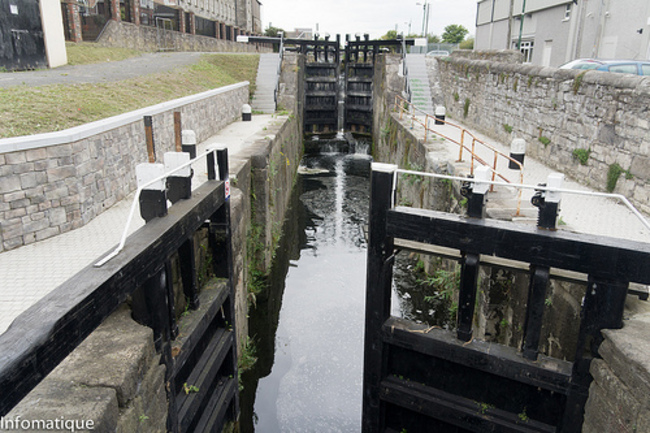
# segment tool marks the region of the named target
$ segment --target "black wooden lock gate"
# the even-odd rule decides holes
[[[630,282],[650,284],[650,244],[535,228],[507,222],[462,217],[454,214],[392,206],[396,166],[373,164],[371,191],[368,253],[363,408],[363,431],[368,432],[496,432],[579,432],[582,426],[584,407],[592,378],[588,369],[603,338],[600,331],[607,328],[621,328],[624,303]],[[456,333],[440,329],[423,331],[427,326],[390,316],[392,268],[395,255],[395,238],[460,250],[461,273],[457,327]],[[530,281],[522,351],[498,344],[472,340],[472,324],[476,296],[478,268],[482,256],[492,256],[530,264]],[[551,268],[564,269],[589,275],[583,304],[575,363],[538,354],[544,307]]]
[[[219,431],[229,422],[236,422],[239,411],[234,299],[227,149],[208,153],[208,180],[196,190],[194,195],[177,201],[162,218],[150,218],[146,225],[130,236],[120,253],[100,266],[89,265],[17,318],[12,327],[0,336],[0,346],[5,350],[0,365],[0,416],[4,416],[118,307],[130,298],[135,319],[153,329],[155,345],[166,368],[165,380],[169,407],[167,429],[171,432]],[[210,281],[210,290],[198,290],[194,233],[207,226],[209,230],[209,249],[212,255],[213,274],[218,278]],[[171,258],[178,254],[183,290],[191,313],[176,320],[174,294],[171,282]]]

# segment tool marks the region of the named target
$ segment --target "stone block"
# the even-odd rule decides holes
[[[36,240],[39,241],[44,240],[57,235],[61,233],[58,227],[51,227],[46,229],[45,229],[35,233],[36,236]]]
[[[23,240],[22,236],[20,237],[16,237],[10,238],[5,234],[4,236],[5,240],[3,243],[3,249],[6,250],[11,250],[19,247],[23,245]]]
[[[66,212],[65,208],[60,207],[58,208],[48,210],[48,217],[51,225],[57,226],[62,224],[66,222],[67,220]]]
[[[129,401],[135,397],[138,387],[148,370],[155,353],[151,329],[136,323],[131,317],[129,309],[123,307],[103,322],[56,370],[56,377],[72,381],[80,385],[91,387],[107,387],[115,390],[120,407],[125,407]]]
[[[32,173],[25,173],[20,175],[21,187],[24,189],[28,189],[36,187],[38,184],[37,178],[35,173],[31,172]]]
[[[46,229],[50,227],[50,223],[49,220],[45,219],[35,221],[31,221],[31,217],[30,220],[23,225],[24,233],[32,233],[39,232]]]
[[[8,420],[15,420],[19,417],[24,420],[53,420],[75,421],[75,431],[82,432],[114,432],[118,421],[119,411],[115,389],[85,387],[72,381],[53,378],[51,374],[38,385],[15,407],[4,417],[5,425]],[[20,431],[67,431],[63,429],[49,429],[44,426],[40,428]],[[82,422],[91,423],[83,425],[90,428],[80,428]]]
[[[12,176],[4,176],[0,178],[0,194],[4,194],[20,190],[21,186],[20,178],[14,175]]]
[[[5,240],[16,237],[20,237],[24,234],[22,221],[21,218],[16,218],[12,219],[5,219],[0,222],[0,227]]]
[[[27,208],[23,207],[22,208],[18,208],[16,209],[10,210],[4,213],[4,215],[3,219],[12,220],[10,219],[20,218],[26,215],[27,213],[26,209]]]
[[[23,245],[28,245],[33,243],[36,242],[36,235],[33,233],[23,236]]]
[[[3,201],[6,203],[10,203],[19,200],[23,199],[26,197],[26,193],[23,191],[17,191],[12,193],[6,194],[3,197]]]
[[[57,166],[57,161],[54,159],[48,159],[44,160],[34,161],[34,170],[37,171],[44,171],[50,168],[58,167]]]
[[[46,148],[37,148],[39,149],[34,149],[28,150],[25,152],[27,161],[30,162],[47,159],[48,157]]]
[[[58,158],[62,157],[71,156],[73,152],[72,144],[61,144],[63,145],[51,146],[47,148],[47,158]]]
[[[605,340],[600,346],[599,353],[612,371],[621,381],[629,387],[630,391],[638,401],[644,401],[650,393],[650,360],[647,355],[650,351],[650,342],[647,338],[650,327],[650,323],[637,320],[627,320],[623,329],[617,330],[604,330]]]
[[[602,359],[594,359],[590,367],[590,372],[594,379],[594,383],[598,385],[593,391],[600,393],[600,400],[606,402],[610,407],[610,411],[617,417],[621,424],[629,426],[633,425],[641,408],[640,402],[633,397],[628,386],[622,382]]]
[[[34,171],[34,163],[22,163],[24,164],[13,165],[13,173],[16,174],[30,173]]]
[[[613,405],[603,397],[604,394],[598,384],[592,384],[589,394],[589,398],[585,406],[585,424],[583,427],[583,433],[622,432],[633,432],[632,427],[635,423],[635,420],[625,420],[618,411],[622,408],[613,401]]]
[[[18,200],[15,200],[9,203],[12,209],[22,208],[26,207],[30,205],[30,200],[26,198]]]
[[[75,177],[76,175],[76,167],[72,165],[65,166],[52,168],[47,170],[47,174],[48,182],[55,182],[60,180],[64,180],[68,178]]]
[[[26,163],[27,161],[25,152],[21,151],[17,152],[13,152],[5,154],[5,156],[6,164],[10,165],[14,165]]]
[[[48,200],[59,200],[64,197],[67,197],[68,193],[68,188],[66,187],[58,187],[60,188],[56,188],[49,191],[45,191],[45,198]]]

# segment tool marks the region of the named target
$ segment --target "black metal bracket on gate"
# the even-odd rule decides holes
[[[602,341],[601,329],[622,327],[623,309],[630,282],[650,284],[650,244],[551,230],[508,222],[472,218],[441,212],[392,206],[396,166],[373,163],[368,246],[364,375],[363,432],[406,431],[413,432],[443,431],[564,432],[578,433],[581,429],[584,409],[591,380],[589,367]],[[462,258],[458,315],[455,334],[447,330],[433,329],[390,316],[392,270],[383,265],[392,252],[396,239],[456,250]],[[522,350],[473,339],[473,321],[478,271],[483,256],[530,264],[530,281]],[[545,300],[551,269],[562,269],[588,275],[588,284],[582,308],[578,341],[574,363],[541,355],[539,349]]]

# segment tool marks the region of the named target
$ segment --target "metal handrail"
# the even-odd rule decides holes
[[[274,91],[274,98],[275,108],[277,111],[277,104],[279,83],[281,75],[282,64],[283,60],[284,45],[283,41],[284,37],[283,32],[279,32],[280,36],[279,53],[279,61],[276,75],[277,75]]]
[[[408,97],[409,103],[412,98],[412,92],[410,80],[408,75],[407,54],[406,39],[402,36],[402,55],[403,75],[405,79],[405,83],[404,92]]]
[[[624,195],[616,193],[607,193],[595,191],[578,190],[574,189],[554,187],[543,185],[515,184],[507,182],[506,183],[492,180],[478,180],[468,179],[473,182],[501,186],[514,187],[520,190],[526,189],[536,191],[554,192],[592,197],[610,198],[619,201],[629,210],[630,210],[643,226],[650,230],[650,223],[632,203]],[[464,182],[469,180],[466,178],[456,176],[402,169],[396,169],[394,173],[395,179],[392,185],[397,185],[397,174],[407,174],[433,178]],[[393,198],[395,195],[395,191],[393,191]]]
[[[128,236],[128,231],[132,223],[139,200],[140,195],[144,189],[162,180],[165,180],[177,172],[182,170],[188,167],[212,153],[216,153],[219,149],[216,147],[212,147],[196,157],[161,175],[139,186],[136,191],[132,202],[126,224],[125,225],[118,246],[109,254],[94,264],[94,267],[101,267],[120,253],[124,247]]]
[[[441,137],[459,146],[459,156],[457,162],[462,162],[463,152],[464,149],[470,152],[471,156],[470,167],[470,175],[474,175],[474,162],[475,160],[482,165],[487,167],[492,174],[492,181],[494,182],[497,176],[508,184],[513,183],[497,170],[497,165],[499,156],[518,166],[519,170],[519,184],[523,184],[524,174],[524,169],[523,164],[491,145],[479,139],[466,129],[460,126],[441,119],[437,119],[424,111],[416,107],[410,102],[396,94],[395,97],[394,111],[399,110],[401,121],[405,110],[405,103],[408,108],[408,112],[411,117],[411,126],[417,123],[423,126],[424,130],[424,142],[426,142],[429,132]],[[460,141],[446,135],[429,127],[430,119],[436,120],[445,124],[459,129],[461,133]],[[477,143],[485,147],[494,154],[494,159],[491,165],[476,154],[476,145]],[[516,217],[520,215],[521,208],[522,192],[521,188],[517,188],[518,191]],[[465,143],[465,134],[473,140],[470,148]],[[420,121],[414,113],[419,112],[424,115],[424,121]],[[490,186],[490,191],[494,191],[494,183]]]

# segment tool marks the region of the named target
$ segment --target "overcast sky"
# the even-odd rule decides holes
[[[369,33],[372,39],[382,36],[389,30],[393,30],[397,27],[399,32],[409,33],[409,22],[412,34],[422,33],[423,17],[423,0],[262,0],[262,18],[264,30],[271,25],[290,31],[296,28],[311,28],[315,31],[318,25],[319,34],[329,33],[332,35],[341,34],[344,40],[344,34]],[[474,35],[477,0],[427,0],[429,7],[429,18],[428,33],[440,36],[448,24],[460,24],[468,29],[470,35]]]

